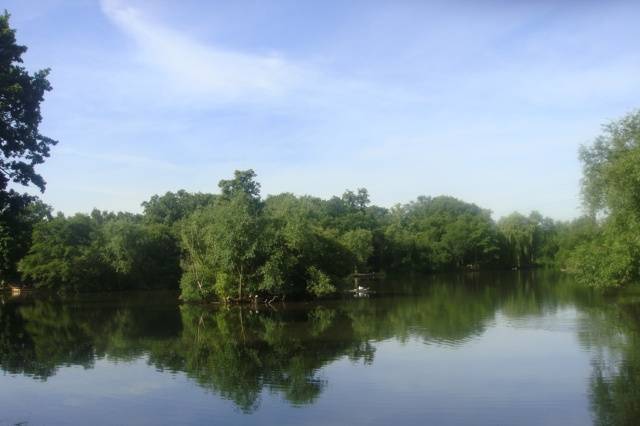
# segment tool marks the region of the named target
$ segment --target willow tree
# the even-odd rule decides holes
[[[532,255],[534,247],[535,224],[528,217],[516,212],[499,220],[498,225],[499,231],[506,241],[507,249],[512,258],[513,266],[519,268],[533,263]]]

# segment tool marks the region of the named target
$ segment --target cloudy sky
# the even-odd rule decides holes
[[[140,203],[154,194],[179,189],[215,192],[218,180],[230,176],[235,169],[255,169],[266,195],[285,191],[327,197],[350,188],[367,187],[375,204],[388,206],[424,195],[449,194],[494,210],[494,216],[535,209],[556,218],[567,219],[580,215],[578,146],[593,140],[604,124],[640,106],[639,1],[366,1],[332,2],[268,1],[4,0],[2,6],[10,12],[19,42],[30,47],[24,59],[29,69],[50,68],[53,87],[43,107],[43,133],[60,141],[40,170],[49,184],[43,199],[66,214],[93,209],[140,211]]]

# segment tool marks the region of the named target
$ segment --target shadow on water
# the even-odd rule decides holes
[[[564,309],[577,309],[579,321],[576,332],[581,345],[593,355],[589,394],[595,422],[599,424],[633,424],[640,416],[640,305],[633,299],[607,300],[593,292],[573,286],[564,275],[542,272],[528,273],[446,275],[388,280],[375,284],[376,297],[270,307],[206,307],[176,304],[175,294],[150,293],[109,296],[85,296],[63,300],[52,298],[5,299],[0,308],[0,368],[7,373],[25,375],[44,382],[64,366],[93,368],[97,360],[128,361],[143,358],[158,370],[184,374],[200,386],[234,403],[241,411],[252,412],[258,409],[264,391],[278,394],[292,405],[312,404],[329,384],[321,369],[337,360],[346,359],[367,365],[375,362],[377,343],[390,339],[402,342],[414,339],[426,344],[457,348],[481,336],[501,317],[515,324],[522,319],[547,317]]]

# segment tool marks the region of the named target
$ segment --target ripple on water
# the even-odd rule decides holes
[[[522,329],[529,329],[553,332],[558,332],[575,333],[579,326],[578,311],[574,308],[568,308],[560,310],[548,310],[533,314],[516,315],[509,313],[500,312],[496,314],[497,318],[497,323],[511,328]]]

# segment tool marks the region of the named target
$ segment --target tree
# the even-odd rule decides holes
[[[321,296],[335,291],[334,283],[349,273],[352,255],[338,239],[335,230],[322,228],[326,213],[318,199],[311,197],[296,197],[292,194],[283,194],[270,197],[265,201],[265,232],[262,237],[266,244],[263,249],[268,258],[263,268],[262,280],[260,289],[279,294],[302,294],[306,293],[316,296]]]
[[[309,278],[307,282],[307,291],[314,296],[319,297],[327,295],[335,292],[336,288],[332,283],[329,276],[325,273],[314,266],[310,266],[307,270]]]
[[[261,218],[253,208],[251,201],[244,193],[238,193],[231,198],[221,200],[215,207],[212,228],[212,242],[215,248],[215,258],[218,269],[216,276],[216,285],[217,293],[222,296],[230,296],[234,290],[238,299],[242,300],[247,291],[254,286],[259,267],[259,244],[262,227]]]
[[[579,155],[583,165],[582,194],[584,204],[590,214],[595,215],[599,214],[616,216],[624,215],[635,220],[640,219],[640,110],[639,110],[605,126],[603,134],[597,137],[591,145],[581,147]]]
[[[37,71],[32,76],[22,65],[22,55],[26,52],[27,48],[16,43],[15,32],[9,25],[9,15],[6,11],[0,17],[0,148],[2,155],[0,162],[0,197],[3,204],[0,209],[4,206],[8,183],[12,182],[24,185],[32,184],[44,191],[46,182],[35,170],[35,166],[42,163],[49,155],[51,146],[58,143],[52,139],[42,135],[39,131],[41,120],[40,106],[46,92],[51,90],[51,86],[47,78],[49,69]]]
[[[321,296],[336,290],[335,283],[348,275],[355,254],[349,251],[339,239],[340,233],[336,229],[324,226],[331,223],[322,200],[311,197],[298,197],[287,193],[269,197],[263,202],[259,196],[259,184],[253,180],[254,172],[250,171],[236,171],[234,179],[219,182],[222,193],[213,204],[196,211],[181,224],[181,245],[185,253],[181,285],[183,298],[199,300],[207,299],[215,295],[219,297],[242,299],[248,294],[259,294],[264,296],[307,295]],[[371,247],[371,233],[367,230],[360,230],[365,233]],[[369,257],[368,250],[364,255],[364,261]]]
[[[598,222],[593,217],[587,216],[583,216],[570,222],[557,222],[555,232],[555,242],[557,249],[553,260],[556,265],[563,269],[570,269],[576,249],[579,246],[589,244],[597,236],[600,231]]]
[[[180,246],[183,252],[182,265],[182,274],[180,282],[181,298],[185,300],[207,300],[215,297],[216,264],[215,259],[215,248],[211,231],[211,225],[214,219],[214,210],[213,206],[195,211],[182,222],[180,228]]]
[[[46,182],[35,170],[35,166],[42,163],[49,155],[50,147],[58,142],[40,134],[39,127],[41,120],[40,105],[44,98],[44,93],[52,89],[47,79],[49,70],[42,70],[30,75],[22,65],[22,55],[26,52],[27,48],[16,43],[15,30],[10,27],[9,22],[10,15],[5,11],[0,17],[0,282],[17,279],[17,263],[26,253],[31,242],[31,231],[36,222],[49,215],[50,210],[33,197],[8,188],[10,183],[25,185],[33,184],[44,192]]]
[[[18,268],[24,278],[33,282],[39,287],[44,287],[61,291],[98,290],[112,288],[117,281],[117,277],[103,254],[104,240],[101,230],[96,221],[87,215],[78,214],[68,218],[60,215],[48,221],[41,222],[36,225],[33,232],[33,242],[28,254],[20,261]]]
[[[576,247],[569,262],[572,270],[577,273],[578,280],[586,284],[603,287],[615,287],[629,284],[640,280],[640,202],[640,111],[636,111],[604,127],[604,133],[596,138],[593,144],[580,148],[580,158],[583,164],[582,196],[585,207],[593,219],[600,219],[601,225],[594,237]]]
[[[145,219],[150,222],[155,223],[159,223],[172,226],[192,213],[198,208],[206,206],[210,204],[215,200],[216,196],[212,194],[198,193],[190,193],[184,190],[180,190],[176,192],[168,192],[161,196],[157,195],[152,196],[149,200],[142,203]]]
[[[179,263],[180,255],[177,243],[168,225],[154,223],[148,224],[130,217],[121,217],[114,220],[109,221],[102,227],[104,236],[104,255],[112,268],[117,274],[120,280],[120,287],[128,289],[169,289],[176,288],[179,281],[180,271]]]
[[[364,267],[373,253],[373,236],[370,230],[362,229],[355,229],[344,234],[340,239],[342,243],[350,252],[354,260],[354,272],[358,273],[358,267]]]
[[[180,253],[174,236],[168,225],[145,222],[140,215],[94,211],[89,215],[77,214],[68,218],[61,214],[54,218],[40,221],[33,228],[32,243],[28,252],[19,263],[18,267],[24,279],[31,281],[37,286],[64,292],[99,290],[172,289],[177,287],[180,271],[179,265]]]
[[[0,213],[0,282],[17,281],[19,277],[17,269],[17,262],[26,255],[31,245],[33,228],[40,222],[51,217],[51,208],[36,198],[15,193],[10,193],[4,209]]]
[[[260,184],[255,179],[257,175],[252,169],[242,171],[238,170],[234,171],[234,178],[230,180],[221,180],[218,185],[221,190],[223,197],[230,199],[239,194],[243,194],[250,200],[256,202],[260,200]]]
[[[358,188],[356,193],[350,190],[345,191],[342,196],[342,200],[345,205],[350,209],[356,209],[362,211],[364,211],[370,202],[368,192],[366,188]]]
[[[417,200],[407,204],[397,206],[392,210],[391,219],[384,234],[389,238],[389,244],[387,257],[393,259],[393,264],[406,269],[424,271],[460,269],[467,263],[488,263],[493,261],[497,247],[495,224],[491,218],[489,211],[449,196],[430,197],[420,196]]]
[[[242,301],[248,289],[256,287],[260,258],[259,243],[262,230],[261,203],[259,196],[260,184],[254,181],[255,174],[252,170],[235,172],[235,178],[231,180],[221,180],[219,184],[223,195],[214,203],[186,221],[181,234],[183,245],[188,254],[184,266],[188,274],[182,284],[189,296],[195,298],[202,298],[212,293],[212,288],[218,296],[229,297],[233,294]],[[204,276],[208,281],[203,281]]]
[[[498,223],[498,228],[506,241],[507,251],[511,254],[512,258],[511,262],[514,267],[519,268],[532,265],[531,258],[533,251],[535,228],[535,224],[522,214],[515,212],[510,215],[501,219]]]
[[[267,197],[264,210],[264,228],[262,248],[267,258],[261,269],[261,277],[259,289],[268,293],[285,295],[298,292],[300,288],[299,284],[306,281],[307,277],[306,267],[317,257],[319,245],[317,230],[317,219],[311,199],[300,199],[289,193]]]

